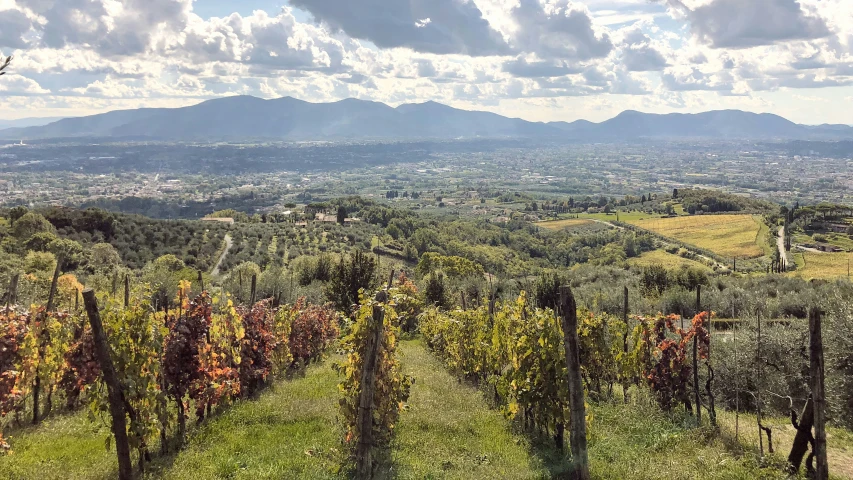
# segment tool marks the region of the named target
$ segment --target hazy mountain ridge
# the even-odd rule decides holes
[[[144,109],[115,111],[91,116],[63,119],[46,125],[0,130],[0,139],[26,139],[79,137],[148,138],[155,140],[237,140],[260,139],[295,140],[378,139],[505,137],[540,137],[558,140],[611,141],[647,138],[726,138],[801,139],[853,138],[853,127],[842,125],[801,126],[774,114],[759,114],[734,110],[713,111],[696,114],[651,114],[628,110],[607,121],[595,123],[584,120],[544,123],[506,117],[490,112],[461,110],[438,103],[404,104],[394,108],[382,103],[351,99],[330,103],[311,103],[289,97],[267,100],[249,96],[239,96],[209,100],[193,106],[170,109]]]

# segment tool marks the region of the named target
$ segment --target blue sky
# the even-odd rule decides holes
[[[292,96],[319,103],[352,97],[392,104],[437,101],[460,108],[486,110],[533,120],[604,120],[626,109],[654,112],[693,112],[728,108],[777,113],[800,123],[853,123],[853,112],[844,106],[853,104],[853,0],[197,0],[0,0],[0,53],[16,57],[8,74],[0,79],[0,93],[5,103],[0,119],[40,116],[77,116],[124,108],[183,106],[226,95],[253,95],[265,98]]]

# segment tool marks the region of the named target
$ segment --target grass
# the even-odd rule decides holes
[[[341,440],[342,427],[338,424],[338,383],[340,378],[331,368],[331,360],[322,364],[309,367],[302,378],[275,383],[256,400],[241,401],[194,432],[187,445],[173,461],[154,471],[153,477],[171,479],[261,479],[300,478],[321,479],[344,478],[343,468],[345,461]]]
[[[845,479],[853,479],[853,432],[829,426],[827,430],[827,456],[832,478]],[[758,453],[758,434],[755,415],[741,413],[737,422],[735,413],[727,411],[718,411],[718,421],[722,435],[727,441],[735,442],[736,424],[739,423],[737,439],[737,445],[749,452]],[[764,417],[763,423],[772,428],[773,440],[776,462],[784,461],[791,448],[796,433],[788,417]],[[763,440],[766,453],[768,447],[766,435]],[[805,461],[803,463],[801,472],[805,470]]]
[[[0,468],[3,478],[14,479],[28,479],[37,478],[41,480],[111,479],[117,476],[116,457],[114,451],[106,451],[105,440],[110,433],[107,427],[89,422],[84,411],[73,414],[52,416],[37,426],[11,432],[8,439],[13,448],[12,454],[6,456],[0,455]]]
[[[687,268],[689,267],[709,270],[709,267],[703,263],[698,261],[682,257],[678,255],[669,253],[663,250],[652,250],[654,251],[645,252],[638,257],[629,259],[628,263],[633,266],[644,267],[655,265],[660,265],[669,269]]]
[[[805,252],[790,252],[788,258],[792,258],[799,268],[793,272],[789,273],[790,276],[801,277],[805,279],[824,279],[841,277],[848,275],[848,260],[853,264],[853,253],[827,253]]]
[[[392,449],[391,460],[384,473],[399,479],[441,478],[446,479],[488,479],[503,478],[512,479],[545,478],[549,476],[543,461],[532,452],[530,443],[525,437],[512,432],[509,423],[498,411],[489,409],[480,391],[460,382],[447,371],[439,360],[427,351],[420,340],[409,340],[400,343],[404,371],[415,377],[416,382],[412,389],[407,410],[401,416]]]
[[[595,479],[633,479],[637,480],[668,479],[780,479],[785,477],[776,464],[762,468],[755,457],[730,450],[723,440],[707,428],[696,428],[692,426],[692,419],[675,414],[671,416],[660,412],[656,406],[645,400],[633,405],[610,403],[592,407],[593,418],[591,423],[589,448],[591,471]]]
[[[588,219],[564,219],[562,220],[549,221],[539,222],[535,224],[539,226],[551,230],[556,230],[570,228],[580,226],[588,225],[594,222]]]
[[[727,257],[752,258],[761,257],[765,253],[762,244],[764,240],[761,235],[761,221],[750,215],[703,215],[697,216],[636,220],[626,220],[632,224],[659,234],[715,253]]]

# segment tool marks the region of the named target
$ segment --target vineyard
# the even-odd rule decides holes
[[[12,251],[18,252],[16,240],[28,235],[19,254],[24,270],[5,283],[0,310],[0,468],[14,478],[361,478],[779,478],[789,475],[850,478],[853,419],[850,328],[853,289],[847,281],[807,282],[778,275],[726,278],[697,265],[657,260],[649,238],[614,229],[590,234],[521,229],[502,246],[500,238],[461,223],[439,224],[437,232],[458,227],[496,244],[482,248],[457,243],[419,253],[417,266],[399,257],[392,262],[357,249],[367,240],[346,237],[357,228],[330,224],[304,230],[289,224],[246,224],[232,230],[238,262],[216,277],[168,253],[138,268],[128,268],[110,244],[96,243],[82,252],[64,238],[49,237],[50,225],[26,213],[13,224]],[[593,249],[615,258],[630,250],[641,265],[612,267],[595,262],[569,270],[541,271],[514,280],[494,274],[503,260],[496,254],[528,235],[544,246],[565,241],[577,255],[590,257]],[[443,237],[412,234],[426,248]],[[673,471],[662,475],[656,467],[665,462]],[[395,242],[385,233],[378,241],[387,246]],[[514,265],[523,266],[519,249]]]

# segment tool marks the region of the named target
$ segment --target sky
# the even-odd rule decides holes
[[[778,114],[802,124],[853,123],[853,0],[194,0],[0,0],[0,54],[15,56],[5,76],[0,77],[0,119],[89,115],[111,110],[147,107],[180,107],[223,96],[246,95],[268,98],[291,96],[316,103],[358,98],[394,105],[434,101],[469,110],[484,110],[535,121],[606,120],[627,109],[658,113],[737,109]]]

